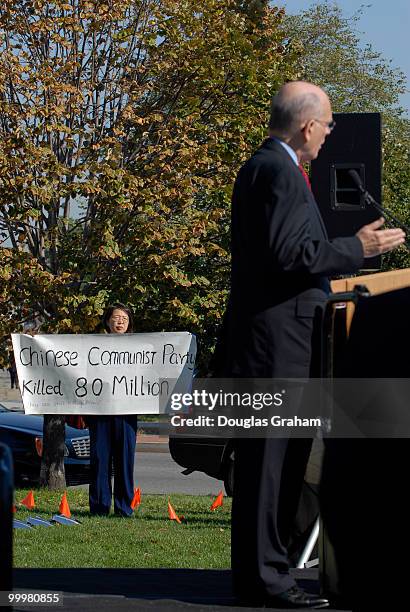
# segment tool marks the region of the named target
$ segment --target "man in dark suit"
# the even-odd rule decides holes
[[[334,127],[330,102],[324,91],[310,83],[292,82],[284,85],[273,99],[268,138],[240,170],[235,184],[232,205],[232,258],[231,291],[225,324],[224,366],[219,375],[247,378],[303,378],[312,375],[312,342],[316,317],[330,290],[328,275],[356,272],[362,265],[364,259],[393,249],[405,240],[401,229],[381,230],[383,218],[361,228],[355,236],[328,240],[322,219],[306,180],[298,165],[316,158],[323,143]],[[286,544],[297,508],[312,441],[301,439],[254,439],[236,440],[232,519],[232,569],[235,595],[244,603],[286,608],[324,607],[329,604],[325,599],[302,592],[290,575]]]

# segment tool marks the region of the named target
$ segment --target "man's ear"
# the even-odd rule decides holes
[[[301,132],[305,142],[307,142],[310,140],[311,134],[312,129],[314,122],[313,120],[308,120],[304,125],[301,130]]]

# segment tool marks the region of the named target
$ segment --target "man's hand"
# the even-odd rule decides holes
[[[400,228],[380,230],[379,228],[383,225],[385,221],[383,217],[382,217],[369,224],[364,226],[358,231],[356,235],[359,239],[361,241],[365,258],[373,257],[390,251],[404,243],[405,239],[405,233]]]

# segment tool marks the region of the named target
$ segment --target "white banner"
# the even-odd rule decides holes
[[[25,412],[29,414],[97,414],[101,415],[130,414],[157,414],[164,411],[170,394],[175,391],[182,393],[190,390],[194,371],[196,352],[196,337],[186,332],[165,333],[61,335],[38,335],[12,334],[13,346],[19,381]]]

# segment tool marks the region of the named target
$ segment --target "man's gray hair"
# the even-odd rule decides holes
[[[269,123],[269,129],[281,135],[291,135],[295,128],[302,122],[320,116],[322,108],[322,103],[319,96],[313,92],[290,96],[280,92],[273,97],[271,107],[271,113]]]

